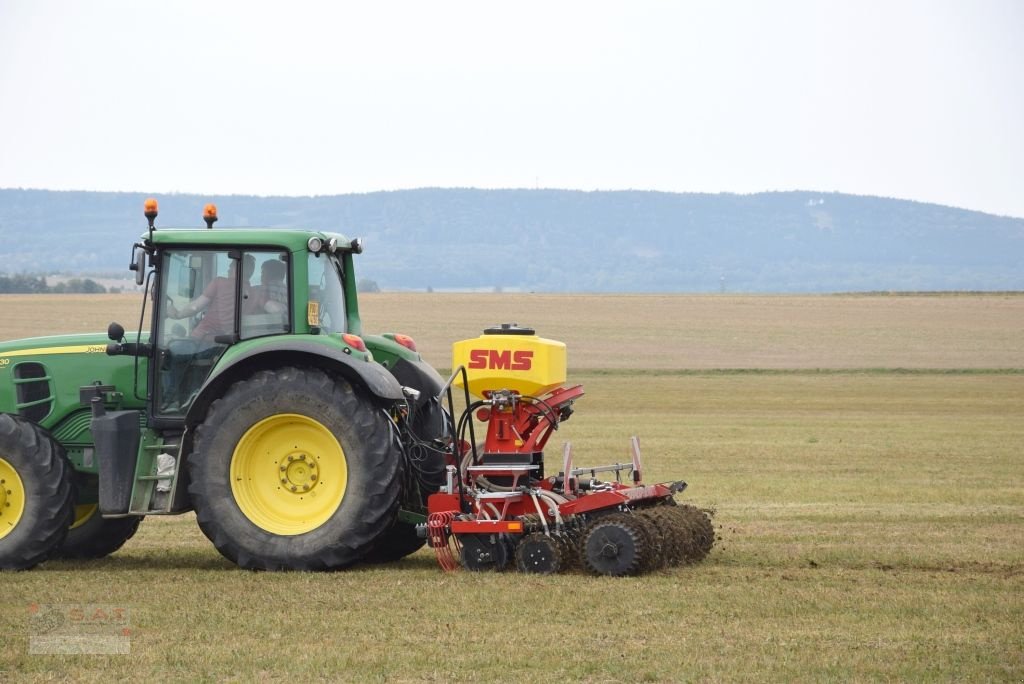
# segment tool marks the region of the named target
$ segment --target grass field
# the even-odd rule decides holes
[[[583,295],[382,293],[361,296],[361,312],[366,330],[404,332],[413,335],[426,359],[436,367],[449,368],[451,342],[479,335],[484,327],[511,320],[535,327],[540,334],[567,343],[571,372],[586,369],[642,369],[651,370],[743,368],[762,369],[1024,368],[1024,295],[948,296],[736,296]],[[130,332],[138,328],[141,295],[0,295],[0,340],[63,332],[104,332],[109,321],[117,320]]]
[[[135,539],[111,558],[91,563],[51,562],[32,572],[2,575],[0,677],[53,680],[84,679],[431,681],[676,681],[867,680],[1022,681],[1024,661],[1024,297],[560,297],[533,295],[383,295],[364,297],[366,326],[414,333],[431,362],[447,367],[447,345],[501,320],[518,320],[570,345],[570,380],[586,384],[587,394],[552,444],[572,440],[580,463],[623,458],[629,435],[640,434],[650,480],[684,477],[691,485],[683,498],[714,510],[720,541],[704,564],[627,579],[557,576],[442,574],[426,550],[389,567],[367,567],[329,575],[244,573],[220,557],[188,516],[146,520]],[[129,609],[131,656],[30,656],[32,605],[120,605]],[[76,329],[102,329],[116,306],[122,323],[133,319],[137,298],[94,300],[0,298],[0,337],[23,336],[23,312],[32,311],[37,334]]]

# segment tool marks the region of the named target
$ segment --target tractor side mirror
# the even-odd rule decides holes
[[[111,322],[108,327],[107,334],[109,339],[113,341],[118,342],[124,339],[125,331],[122,325],[116,322]]]
[[[107,344],[105,353],[109,356],[125,355],[151,357],[153,356],[153,346],[149,344],[121,342],[124,339],[125,331],[122,325],[116,322],[109,323],[107,334],[109,339],[113,341]]]
[[[129,270],[134,271],[136,275],[135,278],[137,285],[142,285],[145,278],[145,266],[146,252],[139,243],[133,244],[132,261],[129,266]]]
[[[146,251],[141,249],[137,252],[134,266],[136,285],[142,285],[145,278],[145,267]]]

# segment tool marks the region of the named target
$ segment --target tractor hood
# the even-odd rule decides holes
[[[78,388],[96,383],[112,387],[124,397],[124,408],[144,405],[144,399],[135,398],[136,360],[140,377],[145,377],[147,360],[126,356],[107,356],[106,350],[109,340],[105,332],[28,338],[0,343],[0,412],[19,414],[49,430],[55,429],[66,419],[83,409]]]

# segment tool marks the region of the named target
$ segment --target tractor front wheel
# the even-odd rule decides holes
[[[75,506],[73,519],[66,538],[55,554],[55,557],[71,559],[97,559],[105,557],[120,549],[136,532],[142,520],[141,516],[105,519],[100,515],[97,504],[85,504]]]
[[[31,568],[49,557],[63,541],[72,521],[74,504],[70,465],[60,444],[36,425],[18,416],[0,413],[0,568],[17,570]]]
[[[341,568],[361,560],[394,519],[400,494],[401,454],[394,440],[388,416],[350,385],[315,369],[287,367],[262,371],[231,386],[222,398],[213,403],[203,423],[197,428],[193,453],[189,459],[190,493],[200,527],[222,554],[244,568],[274,570],[325,570]]]

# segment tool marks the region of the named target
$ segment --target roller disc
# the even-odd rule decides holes
[[[501,571],[507,566],[509,559],[508,547],[505,541],[497,535],[479,534],[466,534],[457,536],[461,546],[461,559],[465,568],[471,571]]]
[[[630,516],[645,538],[645,552],[642,559],[643,565],[643,571],[658,570],[666,565],[664,554],[665,543],[661,531],[650,518],[639,512],[635,512]]]
[[[672,564],[679,565],[698,562],[704,559],[710,552],[715,543],[715,531],[708,514],[692,506],[665,506],[650,510],[649,514],[662,531],[667,543],[666,557]]]
[[[580,552],[580,535],[576,532],[566,532],[554,535],[552,539],[559,545],[562,559],[562,566],[559,571],[567,571],[579,568]]]
[[[613,576],[637,575],[644,568],[645,544],[645,536],[638,525],[626,515],[610,515],[599,519],[592,524],[583,536],[581,554],[584,565],[594,574]]]
[[[693,506],[676,506],[676,515],[681,521],[682,526],[687,532],[687,538],[682,554],[684,563],[696,563],[706,558],[715,544],[715,529],[708,514]]]
[[[662,544],[661,549],[661,555],[665,565],[679,565],[683,560],[682,553],[689,535],[684,530],[679,523],[676,515],[670,507],[656,507],[642,511],[641,515],[648,519],[657,530],[660,536]]]
[[[640,572],[645,572],[663,566],[661,549],[662,545],[661,536],[655,526],[648,520],[635,511],[624,511],[607,514],[599,519],[603,522],[610,521],[620,521],[629,526],[640,536]]]
[[[554,574],[564,569],[564,547],[559,538],[548,536],[542,533],[531,533],[522,539],[516,550],[516,562],[519,570],[526,573],[541,574]]]

